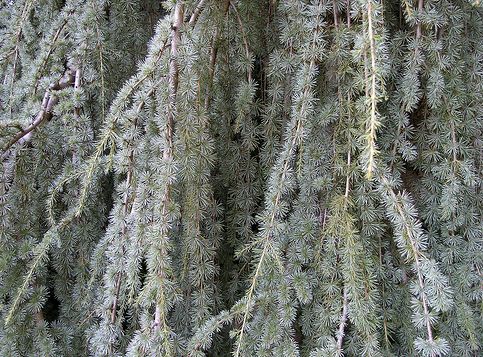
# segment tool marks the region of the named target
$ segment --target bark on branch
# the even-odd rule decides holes
[[[8,159],[12,152],[12,147],[17,143],[21,144],[29,142],[32,136],[32,132],[43,123],[51,119],[53,115],[53,108],[58,102],[58,97],[52,92],[58,91],[73,85],[75,80],[75,74],[77,73],[69,69],[60,80],[51,84],[47,90],[46,90],[42,101],[40,110],[30,125],[26,128],[18,132],[5,146],[1,157],[1,161]]]

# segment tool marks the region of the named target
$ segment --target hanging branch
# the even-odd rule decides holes
[[[133,179],[134,159],[134,152],[133,143],[131,139],[127,145],[132,147],[129,151],[127,162],[128,166],[126,182],[126,190],[124,194],[123,201],[123,218],[126,219],[131,212],[133,207],[130,204],[131,198],[129,194]],[[116,314],[120,292],[120,290],[122,279],[122,271],[118,271],[116,275],[115,290],[114,300],[111,307],[111,315],[110,320],[111,324],[115,323],[117,318],[117,314]],[[140,114],[147,101],[143,100],[138,104],[136,109],[136,113]],[[127,239],[127,226],[125,223],[122,228],[121,235],[123,239]],[[157,85],[155,85],[147,92],[146,98],[152,96],[154,92]],[[137,124],[137,118],[135,118],[133,124],[134,131]],[[125,252],[123,245],[123,256]]]
[[[166,128],[164,132],[166,144],[163,153],[163,160],[166,162],[172,162],[173,158],[173,140],[174,118],[176,107],[176,100],[178,84],[178,66],[177,62],[178,48],[181,38],[181,34],[180,29],[183,23],[184,7],[178,1],[174,10],[172,26],[171,38],[170,57],[169,70],[168,87],[169,99]],[[169,211],[169,207],[171,199],[171,184],[166,181],[161,200],[161,212],[164,219],[168,222]],[[166,324],[164,313],[162,312],[163,308],[158,301],[156,305],[154,321],[154,329],[159,330],[162,319],[164,324]],[[167,234],[168,230],[164,232]]]
[[[245,53],[247,58],[248,63],[250,63],[251,59],[249,48],[245,31],[241,18],[235,5],[230,1],[230,5],[231,5],[235,13],[238,22],[240,26],[241,33],[245,49]],[[249,64],[249,67],[247,71],[247,79],[248,83],[251,83],[252,79],[252,75],[251,64]]]
[[[337,336],[337,350],[340,356],[342,352],[343,341],[348,314],[348,288],[344,283],[343,294],[343,303],[341,316]],[[351,155],[351,148],[349,144],[347,155],[347,170],[344,195],[345,201],[345,205],[347,206],[349,196],[350,186],[350,177]],[[334,10],[334,21],[336,29],[338,28],[338,17],[336,5],[334,0],[333,4]],[[347,96],[347,108],[349,116],[348,121],[350,124],[350,93]],[[347,13],[348,11],[347,20],[347,25],[350,30],[350,21],[349,6],[349,2],[347,2]],[[340,87],[338,86],[339,97],[340,95]]]
[[[40,65],[35,78],[35,83],[33,91],[34,96],[37,92],[38,86],[40,82],[40,78],[44,69],[44,68],[47,64],[49,59],[53,52],[54,48],[54,46],[67,23],[67,18],[65,18],[57,30],[53,38],[50,42],[50,46],[46,56],[45,55],[44,59]],[[72,11],[67,15],[69,15],[74,11]]]
[[[401,221],[401,235],[406,241],[404,242],[405,246],[410,248],[409,255],[413,261],[417,275],[418,284],[421,292],[420,300],[423,306],[423,308],[428,339],[431,344],[434,344],[433,333],[429,316],[429,306],[425,290],[424,278],[421,265],[421,261],[423,254],[418,247],[418,245],[415,241],[413,229],[415,225],[413,221],[413,217],[408,213],[406,208],[401,200],[400,195],[396,195],[388,180],[384,175],[380,175],[379,179],[386,192],[386,194],[390,200],[386,200],[386,205],[391,205]],[[400,247],[404,244],[399,243]]]
[[[343,298],[343,304],[339,327],[337,335],[337,349],[340,354],[342,351],[343,340],[345,333],[344,331],[347,320],[348,314],[348,289],[344,283]],[[345,200],[346,207],[348,202],[349,197],[350,185],[350,171],[349,173],[351,162],[351,157],[350,146],[347,155],[347,165],[348,173],[347,171],[345,190],[344,196]]]
[[[285,183],[289,174],[291,160],[301,139],[303,127],[302,118],[307,109],[307,106],[312,88],[312,82],[310,76],[304,87],[303,93],[299,100],[301,101],[300,108],[297,108],[294,113],[295,119],[288,131],[288,138],[287,147],[283,152],[280,158],[280,163],[281,169],[278,173],[277,187],[273,193],[273,197],[267,196],[267,201],[271,202],[271,209],[267,214],[267,219],[264,223],[268,227],[263,230],[262,238],[263,246],[259,259],[246,296],[246,306],[244,310],[242,323],[236,349],[234,356],[239,357],[241,354],[241,347],[245,329],[247,324],[254,292],[257,285],[259,276],[267,255],[269,251],[276,224],[276,220],[284,189]],[[315,53],[316,39],[317,35],[320,30],[319,25],[313,30],[312,49]],[[310,56],[312,57],[308,65],[309,73],[316,68],[316,60],[315,56]],[[317,15],[317,23],[319,20],[319,15]]]
[[[145,81],[152,76],[152,71],[142,71],[149,66],[155,68],[161,60],[165,50],[172,47],[169,36],[164,39],[162,47],[157,51],[156,55],[148,59],[133,77],[123,86],[118,95],[111,104],[111,109],[107,116],[107,125],[101,134],[100,139],[93,154],[88,161],[85,170],[85,177],[78,204],[78,208],[75,215],[79,216],[83,210],[89,187],[99,161],[107,147],[111,146],[111,152],[115,151],[113,142],[114,132],[118,120],[122,111],[118,107],[121,103],[126,102]],[[196,16],[191,19],[191,26],[194,26],[199,16]],[[160,40],[159,35],[155,35],[153,39]],[[202,9],[199,5],[196,7]],[[183,18],[181,18],[181,23],[183,22]]]
[[[209,108],[211,100],[211,92],[213,84],[213,80],[215,71],[216,60],[217,60],[218,47],[216,43],[218,39],[219,33],[219,28],[217,27],[213,36],[211,43],[210,58],[209,75],[207,93],[206,91],[204,107],[206,113]],[[225,8],[224,12],[226,16],[228,12],[230,4],[230,0],[226,0]]]
[[[367,130],[368,161],[367,168],[367,178],[371,180],[375,165],[375,156],[377,152],[376,145],[376,129],[378,125],[376,102],[377,104],[376,89],[376,53],[374,41],[374,36],[372,14],[372,1],[368,1],[367,15],[368,27],[368,33],[370,45],[371,76],[370,85],[370,117]]]
[[[62,78],[57,82],[51,84],[45,93],[42,101],[40,111],[30,125],[16,134],[5,146],[1,158],[1,162],[9,158],[11,154],[11,148],[16,144],[23,144],[29,142],[32,137],[32,132],[43,123],[50,120],[53,115],[53,108],[58,102],[58,97],[51,92],[61,90],[73,85],[75,80],[75,72],[68,70]]]

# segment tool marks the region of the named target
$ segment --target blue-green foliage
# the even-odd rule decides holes
[[[0,356],[9,356],[425,356],[479,356],[482,350],[482,172],[483,14],[480,1],[276,0],[65,0],[0,1]]]

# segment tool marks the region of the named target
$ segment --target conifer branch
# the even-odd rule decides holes
[[[206,0],[200,0],[197,5],[190,18],[188,23],[190,26],[194,26],[196,23],[200,14],[203,9],[205,5]]]
[[[273,200],[272,207],[267,224],[269,225],[265,230],[266,233],[262,236],[263,244],[262,252],[258,260],[254,275],[252,276],[250,287],[246,296],[246,307],[244,313],[236,350],[235,357],[239,357],[241,352],[241,346],[245,328],[247,323],[250,310],[250,306],[258,280],[261,269],[263,267],[264,261],[270,247],[272,237],[275,226],[278,208],[282,196],[283,186],[287,176],[291,159],[297,145],[302,129],[302,124],[301,120],[297,120],[295,126],[290,132],[292,137],[287,150],[281,158],[282,160],[282,169],[278,174],[278,185]],[[307,86],[304,93],[304,98],[307,97],[311,87]],[[305,110],[306,102],[304,101],[300,110],[302,114]],[[310,65],[311,68],[316,65],[313,59]]]
[[[426,327],[429,343],[434,344],[433,334],[429,314],[429,307],[425,291],[425,287],[423,274],[421,266],[421,260],[424,256],[422,252],[418,248],[414,240],[414,235],[412,227],[413,226],[408,220],[407,214],[405,209],[385,176],[382,174],[378,176],[380,181],[390,198],[390,201],[401,220],[403,231],[401,234],[406,239],[409,244],[411,257],[415,265],[421,297],[421,302],[423,306]]]
[[[276,219],[286,179],[288,174],[290,162],[298,144],[299,140],[300,142],[303,125],[301,118],[307,109],[307,100],[312,89],[311,78],[308,78],[301,99],[302,103],[298,113],[299,117],[294,117],[295,121],[290,129],[288,139],[287,147],[280,157],[282,169],[276,173],[278,177],[277,186],[273,192],[274,198],[269,193],[271,209],[268,215],[267,226],[264,230],[261,239],[263,243],[262,251],[260,256],[246,296],[246,306],[244,310],[243,319],[238,338],[238,341],[234,357],[240,357],[242,342],[251,307],[253,296],[264,261],[270,247],[272,237],[276,222]],[[315,50],[317,33],[321,29],[317,28],[313,31],[312,45],[312,49]],[[316,67],[315,56],[312,57],[308,66],[310,72]]]
[[[211,42],[209,70],[208,87],[205,97],[204,108],[207,113],[210,106],[211,98],[211,93],[215,71],[215,67],[217,58],[218,50],[217,42],[219,35],[219,28],[217,27],[214,34]],[[226,0],[226,3],[224,13],[226,15],[229,9],[231,1],[230,0]]]
[[[129,203],[130,199],[130,195],[129,195],[132,183],[133,177],[133,172],[134,150],[132,147],[129,151],[128,160],[128,168],[126,182],[126,186],[123,201],[123,210],[124,220],[127,221],[128,216],[131,210]],[[116,322],[117,314],[117,308],[121,285],[122,279],[122,271],[118,271],[116,275],[114,300],[112,304],[111,311],[111,316],[110,321],[112,325]],[[121,234],[123,240],[127,239],[127,222],[124,222],[122,229]],[[134,125],[134,131],[136,127],[137,120],[135,120]],[[123,256],[125,253],[123,245]],[[133,144],[130,141],[129,146]]]
[[[480,348],[481,266],[480,262],[481,160],[480,118],[482,33],[481,14],[474,1],[445,1],[403,0],[395,2],[372,0],[178,0],[150,1],[66,0],[0,0],[0,78],[3,96],[0,107],[0,298],[3,302],[0,354],[95,356],[111,355],[200,357],[211,354],[239,356],[340,356],[419,355],[427,357],[476,356]],[[56,81],[66,78],[71,70],[68,86],[62,90]]]
[[[99,26],[97,22],[97,20],[95,26],[96,30],[97,40],[96,48],[98,49],[99,57],[99,63],[100,69],[99,67],[100,73],[99,72],[101,84],[100,82],[101,97],[101,101],[102,117],[103,121],[105,118],[106,103],[105,102],[105,83],[104,64],[103,47],[100,35]]]
[[[133,183],[134,167],[134,144],[131,139],[128,143],[129,152],[127,163],[128,167],[127,169],[126,186],[123,199],[123,219],[126,220],[132,211],[133,205],[129,203],[133,200],[130,195],[131,187]],[[111,307],[111,317],[110,321],[112,325],[115,323],[117,318],[116,314],[123,274],[120,270],[116,275],[114,300]],[[146,100],[141,100],[136,109],[136,112],[139,116],[146,103]],[[123,224],[121,233],[122,239],[127,240],[127,224]],[[146,96],[147,98],[153,95],[157,87],[156,83],[148,92]],[[133,130],[136,130],[137,124],[137,118],[135,118],[133,124]],[[124,247],[123,248],[123,255],[125,254]],[[160,82],[164,80],[161,78]]]
[[[46,56],[44,58],[37,71],[35,79],[35,83],[33,91],[34,95],[37,93],[38,86],[39,84],[40,78],[44,69],[47,64],[49,59],[53,52],[54,48],[54,46],[63,30],[68,21],[67,22],[67,18],[65,18],[60,25],[50,43],[50,46]]]
[[[249,64],[249,68],[247,70],[247,80],[249,84],[250,82],[251,84],[252,80],[251,59],[248,43],[246,34],[243,23],[236,7],[230,0],[230,4],[234,11],[238,22],[240,27],[242,39],[244,44],[246,57]]]
[[[337,337],[337,351],[338,355],[341,355],[342,351],[343,340],[345,333],[344,331],[347,320],[348,312],[348,296],[347,287],[344,287],[343,294],[343,302],[342,313],[338,330]]]
[[[343,296],[343,301],[342,312],[339,325],[337,336],[337,350],[339,355],[342,355],[342,350],[343,340],[345,333],[344,331],[347,320],[348,312],[348,288],[344,283]],[[346,210],[347,208],[349,198],[350,184],[350,177],[351,155],[351,150],[350,145],[347,154],[347,170],[345,187],[344,198],[345,199],[344,206]],[[349,106],[349,95],[348,97],[348,101],[347,105]],[[350,120],[350,108],[349,110],[349,122]]]
[[[376,53],[374,41],[374,36],[372,14],[372,0],[369,0],[367,6],[368,33],[370,45],[371,76],[370,93],[370,116],[367,131],[368,160],[367,167],[367,178],[371,179],[376,165],[375,162],[375,156],[377,152],[376,145],[376,129],[378,125],[377,116],[377,110],[376,105],[377,101],[376,86],[376,75],[377,71],[376,64]]]
[[[53,233],[49,232],[45,234],[43,239],[35,248],[33,254],[34,258],[29,265],[29,269],[26,275],[23,279],[23,283],[19,288],[11,306],[5,319],[5,326],[8,326],[13,318],[19,307],[27,291],[29,286],[32,282],[35,277],[35,273],[38,269],[39,265],[47,259],[47,254],[50,248],[53,238]]]
[[[169,67],[168,90],[169,101],[168,105],[167,122],[164,132],[166,146],[163,152],[163,161],[168,163],[173,161],[173,141],[174,119],[176,108],[176,100],[178,84],[178,65],[177,61],[178,51],[178,47],[180,43],[181,37],[180,29],[183,22],[184,10],[184,6],[178,2],[175,7],[173,15],[171,38],[170,60]],[[166,182],[164,186],[164,191],[161,198],[161,213],[165,221],[168,221],[170,201],[171,201],[171,182]],[[155,329],[159,329],[162,321],[165,326],[164,307],[164,301],[157,301],[155,310],[154,325]],[[169,230],[165,230],[164,234],[168,234]]]
[[[66,88],[74,84],[75,76],[71,70],[68,70],[62,79],[55,83],[51,84],[45,93],[41,105],[41,109],[32,122],[28,127],[18,132],[5,146],[1,158],[1,162],[9,158],[11,153],[10,150],[16,143],[23,144],[31,140],[31,133],[44,122],[50,120],[53,114],[53,109],[59,100],[51,91],[58,91]]]
[[[111,147],[111,156],[115,150],[113,141],[115,134],[114,132],[117,125],[117,122],[121,115],[122,111],[119,107],[122,103],[126,103],[129,99],[142,84],[152,76],[152,70],[144,73],[139,69],[139,73],[132,77],[123,87],[111,105],[111,109],[107,117],[107,124],[102,133],[99,141],[93,154],[86,163],[85,172],[85,177],[78,203],[78,207],[76,215],[79,216],[83,210],[88,190],[96,169],[105,149],[109,146]],[[161,60],[165,50],[172,47],[170,41],[171,35],[164,39],[163,44],[157,52],[154,58],[150,58],[150,64],[154,69]],[[198,17],[195,17],[191,25],[194,26]],[[181,18],[179,25],[183,24],[183,18]]]

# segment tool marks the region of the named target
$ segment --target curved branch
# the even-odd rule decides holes
[[[5,146],[1,157],[1,161],[5,160],[10,156],[11,152],[10,150],[15,144],[29,142],[31,139],[31,132],[41,125],[42,123],[51,119],[53,115],[53,108],[58,102],[58,98],[50,91],[58,91],[73,85],[75,80],[75,76],[73,71],[69,70],[63,77],[62,79],[55,83],[52,83],[46,91],[43,98],[40,111],[30,125],[26,128],[18,132]]]

